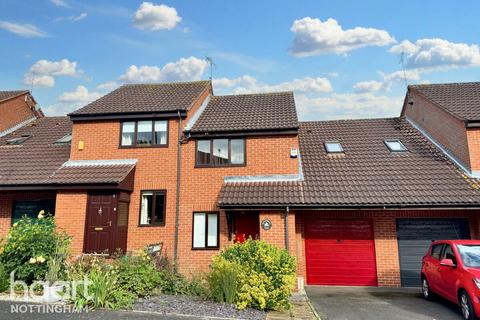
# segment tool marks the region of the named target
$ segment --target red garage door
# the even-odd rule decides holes
[[[305,244],[306,256],[307,284],[330,285],[377,286],[375,251],[372,226],[370,221],[366,220],[326,220],[316,219],[314,220],[307,220],[305,224]]]

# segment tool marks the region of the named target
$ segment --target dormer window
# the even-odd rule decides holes
[[[400,140],[396,139],[386,139],[388,140],[384,140],[384,142],[388,148],[391,152],[402,152],[407,151],[407,149]]]
[[[24,143],[24,142],[30,138],[31,138],[31,135],[22,135],[22,136],[10,139],[6,141],[6,144],[9,145],[20,145]]]
[[[328,141],[324,143],[325,149],[327,153],[343,153],[344,151],[342,145],[337,141]]]
[[[121,147],[159,147],[168,145],[168,120],[142,120],[140,121],[127,121],[122,123],[121,130],[121,139],[120,143]]]

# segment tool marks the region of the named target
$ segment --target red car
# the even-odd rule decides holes
[[[422,283],[422,291],[424,298],[430,300],[436,294],[445,298],[461,306],[463,318],[467,320],[477,319],[480,315],[480,240],[445,240],[432,242],[427,253],[423,258],[421,275]]]

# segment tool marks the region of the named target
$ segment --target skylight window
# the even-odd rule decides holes
[[[392,139],[390,140],[386,140],[384,141],[388,148],[391,152],[402,152],[407,151],[407,149],[400,140],[396,139]]]
[[[59,139],[54,143],[57,144],[66,144],[71,143],[72,137],[72,135],[70,134],[68,134],[63,137]]]
[[[344,151],[342,145],[337,141],[329,141],[324,143],[327,153],[343,153]]]
[[[6,144],[9,145],[19,145],[23,143],[31,137],[31,135],[22,135],[22,136],[10,139],[6,141]]]

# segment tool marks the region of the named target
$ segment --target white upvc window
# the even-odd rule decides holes
[[[192,245],[193,249],[217,249],[219,246],[219,214],[215,212],[213,213],[195,212],[193,215],[193,238]]]

